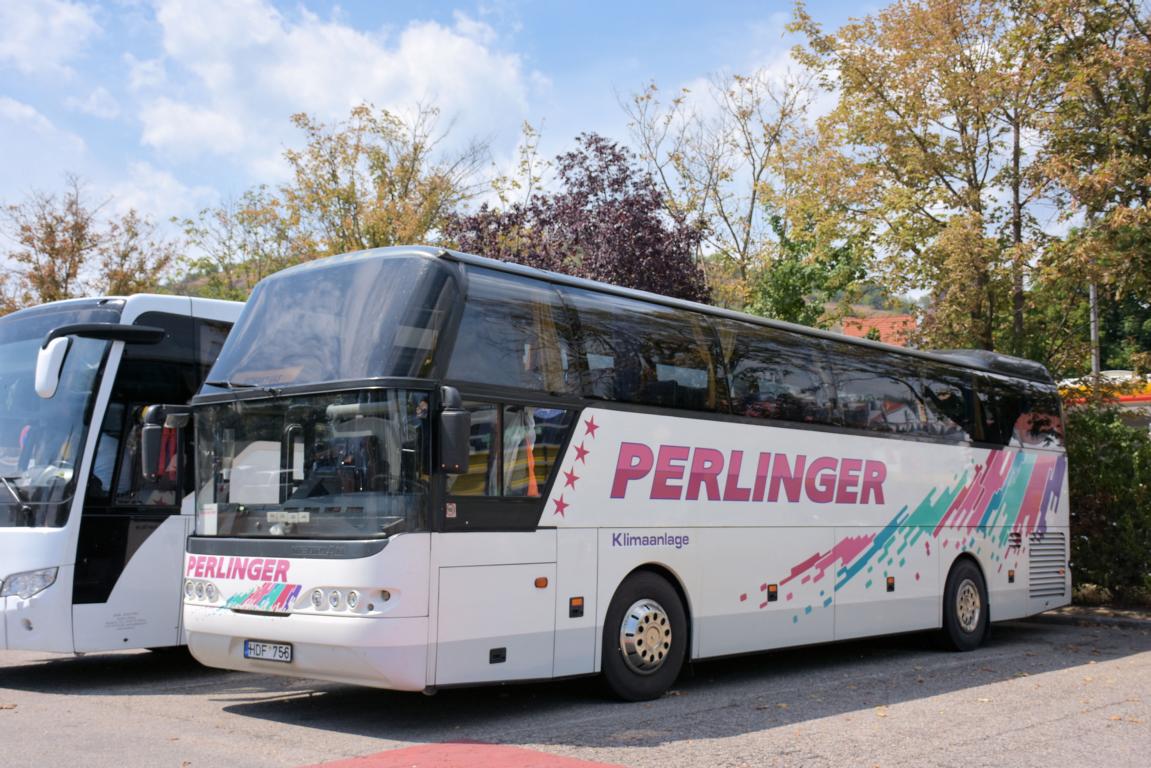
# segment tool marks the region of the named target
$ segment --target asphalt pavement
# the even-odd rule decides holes
[[[0,764],[6,768],[75,764],[100,768],[235,766],[294,768],[362,758],[342,765],[435,768],[499,765],[552,767],[603,764],[623,766],[1013,766],[1147,766],[1151,749],[1151,622],[1144,618],[1103,624],[1089,616],[1059,614],[996,626],[987,645],[967,655],[938,651],[928,635],[910,635],[790,650],[696,664],[666,697],[650,703],[624,704],[607,699],[596,679],[443,691],[433,697],[204,669],[183,653],[120,652],[74,658],[22,652],[0,652]]]

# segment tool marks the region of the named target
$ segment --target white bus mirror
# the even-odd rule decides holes
[[[39,349],[37,357],[34,380],[35,390],[38,396],[44,399],[51,399],[55,394],[58,387],[63,364],[71,343],[71,337],[59,337],[50,340],[47,344]]]

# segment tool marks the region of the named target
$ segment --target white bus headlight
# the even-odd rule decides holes
[[[348,608],[354,610],[357,608],[359,601],[359,594],[356,590],[352,590],[347,593],[346,600]]]
[[[331,608],[335,609],[339,607],[341,600],[341,596],[339,590],[334,590],[328,594],[328,601]]]
[[[205,597],[205,587],[203,582],[196,581],[195,584],[195,595],[198,600],[203,600]]]
[[[314,609],[319,610],[323,607],[324,594],[321,589],[316,589],[311,594],[311,603]]]
[[[27,599],[51,586],[57,578],[58,567],[41,569],[13,574],[4,579],[0,592],[0,597],[16,596],[23,599]]]
[[[194,596],[194,583],[191,579],[185,582],[184,592],[187,599],[192,599]]]
[[[215,602],[219,595],[217,587],[212,583],[207,583],[205,591],[207,599],[211,602]]]

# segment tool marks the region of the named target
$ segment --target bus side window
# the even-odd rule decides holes
[[[1008,445],[1014,435],[1016,424],[1023,410],[1023,399],[1017,389],[986,374],[976,375],[976,440],[999,445]]]
[[[971,375],[932,365],[922,367],[922,401],[927,411],[926,434],[951,442],[959,443],[975,438],[973,391]]]
[[[471,413],[471,429],[469,441],[469,463],[467,473],[448,476],[449,494],[460,496],[500,496],[499,476],[500,472],[500,410],[496,404],[465,401],[462,407]]]
[[[468,269],[468,296],[448,371],[448,379],[561,393],[579,393],[579,379],[570,340],[572,335],[567,313],[556,291],[535,281],[478,268]]]
[[[562,295],[579,319],[579,338],[587,365],[583,393],[588,397],[684,410],[714,411],[720,396],[716,371],[717,346],[713,332],[705,317],[699,314],[566,287]]]
[[[571,411],[564,409],[472,402],[464,402],[463,407],[471,413],[470,459],[467,473],[449,477],[449,493],[456,496],[503,496],[540,497],[557,463],[571,423]]]
[[[1037,385],[1029,385],[1020,413],[1014,426],[1014,438],[1024,446],[1043,447],[1057,447],[1063,445],[1063,428],[1059,397],[1054,388],[1043,388]]]
[[[913,363],[901,356],[846,344],[836,344],[831,353],[832,366],[835,374],[837,407],[844,426],[871,431],[901,434],[920,434],[923,430],[924,410],[921,406],[918,390],[919,374]]]
[[[563,409],[507,405],[503,408],[502,450],[503,470],[502,483],[503,495],[537,497],[541,495],[557,463],[569,427],[571,412]]]
[[[726,364],[731,383],[731,410],[736,415],[812,424],[832,424],[833,391],[824,343],[820,340],[769,328],[725,320],[717,322],[721,340],[735,331],[735,341],[723,345],[729,355]]]

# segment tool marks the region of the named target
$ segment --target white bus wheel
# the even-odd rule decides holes
[[[604,627],[602,672],[609,687],[616,696],[628,701],[641,701],[657,698],[669,689],[679,675],[685,657],[687,638],[687,622],[685,610],[677,593],[664,578],[649,572],[639,572],[627,578],[616,591],[609,606]]]
[[[952,650],[967,652],[979,647],[985,636],[989,619],[989,607],[986,586],[980,570],[971,560],[964,558],[954,563],[947,580],[944,594],[943,615],[943,640],[946,647]]]

